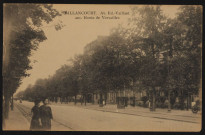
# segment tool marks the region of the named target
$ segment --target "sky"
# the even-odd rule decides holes
[[[37,51],[33,51],[30,58],[31,64],[33,68],[26,72],[30,73],[30,76],[22,79],[22,83],[18,89],[17,92],[21,91],[26,89],[29,84],[33,85],[37,79],[46,78],[53,75],[55,71],[65,64],[69,64],[68,60],[77,54],[82,54],[84,46],[94,40],[99,36],[104,36],[109,35],[111,29],[118,26],[120,24],[126,25],[128,19],[130,15],[115,15],[121,18],[119,19],[75,19],[76,15],[69,15],[67,14],[60,17],[55,18],[53,22],[42,27],[44,31],[47,38],[44,42],[40,43]],[[119,11],[130,12],[131,15],[130,6],[131,5],[100,5],[102,6],[96,5],[64,5],[58,4],[53,6],[59,11],[97,11],[95,16],[101,16],[100,13],[101,11],[106,13],[111,12]],[[178,6],[162,6],[163,12],[170,17],[174,17],[177,10]],[[57,31],[55,30],[54,26],[58,21],[62,21],[64,26],[61,30]],[[83,17],[83,15],[78,15],[78,17]],[[114,15],[105,15],[111,17]],[[86,16],[92,16],[91,14]]]

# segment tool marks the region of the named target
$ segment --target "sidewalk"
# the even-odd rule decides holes
[[[52,105],[67,106],[73,106],[89,109],[100,111],[115,113],[119,113],[124,114],[133,115],[145,117],[149,117],[163,119],[178,121],[184,122],[197,123],[201,123],[201,112],[196,113],[198,114],[193,114],[191,110],[187,111],[188,110],[171,110],[171,112],[168,112],[168,109],[164,109],[156,108],[156,112],[152,112],[147,108],[136,106],[135,107],[129,106],[124,108],[126,109],[119,109],[118,110],[117,105],[108,104],[100,108],[98,104],[95,104],[87,103],[86,106],[84,104],[78,103],[75,106],[73,102],[67,104],[63,103],[64,104],[58,103],[51,103]]]
[[[22,130],[20,131],[24,130],[24,131],[29,129],[30,124],[29,123],[28,121],[16,107],[17,106],[14,106],[14,110],[12,112],[11,109],[9,113],[9,117],[6,121],[5,119],[5,128],[4,126],[3,130]]]
[[[158,114],[163,114],[177,116],[192,117],[198,117],[200,116],[200,112],[196,114],[193,114],[191,110],[189,108],[189,111],[185,110],[171,110],[171,113],[170,111],[169,113],[167,108],[163,109],[159,108],[156,108],[156,111],[150,111],[149,108],[147,108],[136,106],[135,107],[129,106],[124,108],[126,109],[119,109],[118,110],[117,105],[109,105],[108,103],[108,105],[101,107],[98,106],[100,105],[89,105],[86,107],[100,109],[108,110],[117,111],[126,110],[130,112],[131,111],[135,111],[136,113],[139,112],[147,113]]]
[[[167,108],[163,109],[159,108],[156,108],[156,111],[152,111],[152,113],[149,109],[149,108],[142,107],[136,106],[135,107],[129,106],[124,108],[126,109],[118,109],[116,104],[108,104],[102,107],[98,107],[100,106],[97,104],[87,103],[86,106],[83,104],[79,103],[78,102],[75,106],[73,102],[67,103],[69,104],[62,103],[62,104],[58,102],[59,103],[51,103],[51,105],[60,105],[65,106],[69,105],[70,106],[74,106],[86,108],[102,110],[106,111],[107,110],[119,112],[120,110],[133,111],[146,113],[161,114],[177,115],[181,116],[194,117],[200,117],[201,113],[200,110],[197,114],[193,114],[190,108],[189,111],[185,110],[171,110],[171,113],[170,111],[169,113]]]

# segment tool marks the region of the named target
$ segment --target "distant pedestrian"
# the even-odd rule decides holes
[[[40,115],[42,127],[42,130],[51,130],[51,119],[53,119],[51,107],[47,105],[48,103],[48,99],[45,99],[43,102],[43,104],[40,108]]]
[[[39,103],[41,102],[37,100],[33,103],[35,104],[33,108],[31,109],[32,117],[30,128],[30,130],[40,130],[41,126],[40,125],[40,119],[39,121],[40,117],[39,110],[40,112],[39,107]]]

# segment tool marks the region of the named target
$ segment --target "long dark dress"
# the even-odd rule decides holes
[[[50,107],[45,105],[42,105],[40,108],[40,116],[42,125],[42,129],[45,130],[50,130],[51,128],[51,119],[53,119],[52,112]]]
[[[30,130],[39,130],[41,128],[40,123],[39,117],[40,119],[39,111],[39,107],[38,106],[34,106],[31,111],[32,111],[33,114],[30,127]]]

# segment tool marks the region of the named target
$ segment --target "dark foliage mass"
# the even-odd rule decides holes
[[[39,43],[47,39],[41,27],[44,22],[48,23],[52,21],[55,17],[60,15],[56,10],[52,8],[52,5],[30,4],[4,4],[3,9],[4,30],[3,31],[4,37],[4,41],[3,64],[3,95],[5,100],[6,115],[8,111],[8,102],[11,96],[14,94],[21,83],[22,78],[28,76],[27,70],[31,69],[32,67],[30,64],[29,56],[31,55],[31,50],[37,50]]]
[[[162,97],[156,99],[156,89],[160,88],[164,90],[165,94],[169,99],[172,105],[174,99],[173,95],[183,98],[187,97],[188,93],[194,94],[198,94],[200,88],[201,70],[202,28],[202,8],[198,6],[181,6],[176,17],[172,19],[165,16],[161,10],[160,6],[146,6],[141,8],[132,8],[133,14],[129,21],[130,21],[129,28],[125,28],[119,27],[113,30],[110,36],[100,37],[86,46],[83,54],[75,56],[72,60],[72,65],[65,65],[56,71],[55,75],[47,79],[39,79],[34,86],[29,86],[25,91],[23,95],[25,99],[32,98],[49,98],[58,97],[75,96],[80,93],[92,93],[96,92],[101,93],[106,93],[110,91],[118,91],[127,88],[139,87],[136,90],[146,89],[152,98],[153,108],[155,108],[155,102],[164,102],[166,98]],[[145,104],[149,97],[145,97],[143,100]]]

